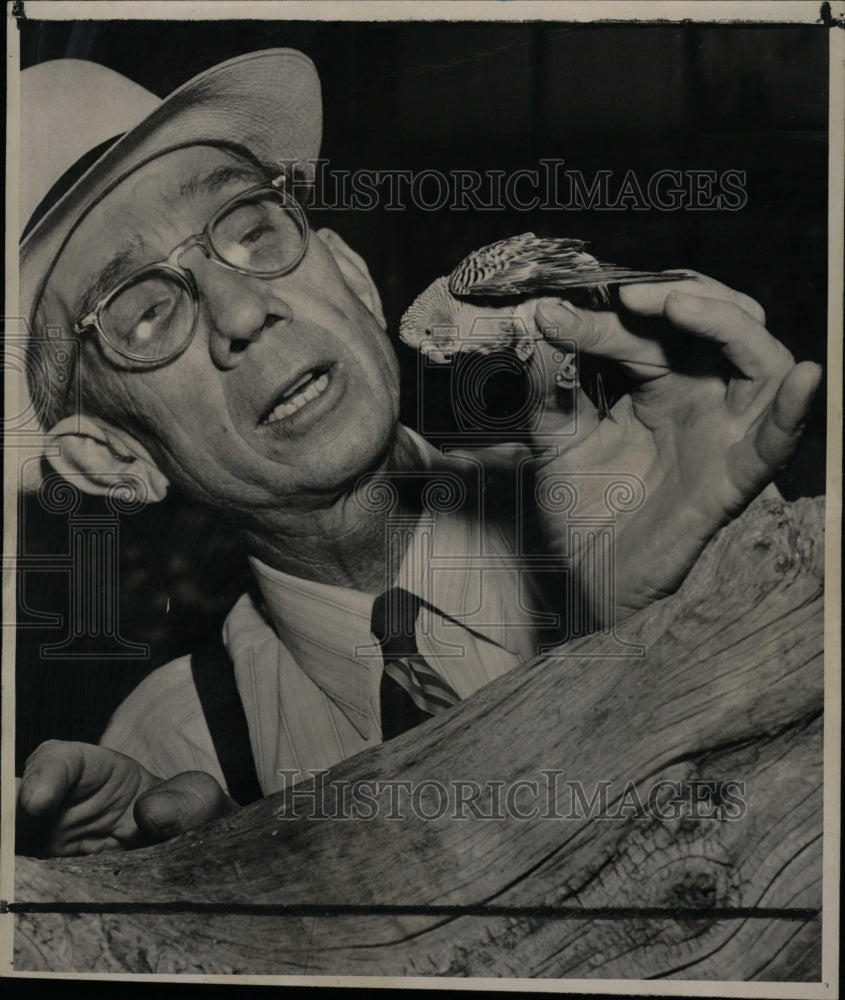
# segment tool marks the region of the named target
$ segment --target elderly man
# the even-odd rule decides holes
[[[298,52],[274,50],[247,55],[207,71],[162,102],[104,68],[71,60],[34,67],[23,90],[42,142],[75,163],[62,177],[39,178],[35,151],[29,189],[40,187],[21,247],[21,299],[32,326],[33,385],[53,467],[85,491],[103,492],[125,479],[152,503],[174,484],[224,517],[245,542],[260,593],[240,599],[225,623],[226,656],[177,660],[152,673],[116,712],[99,746],[49,741],[29,757],[18,796],[21,810],[50,823],[53,854],[83,853],[166,838],[350,756],[438,713],[532,655],[548,637],[541,625],[561,616],[564,599],[515,569],[515,542],[507,520],[479,513],[504,458],[443,457],[398,421],[398,371],[377,294],[363,261],[331,230],[312,231],[278,164],[316,157],[320,130],[319,84],[312,64]],[[621,616],[674,590],[716,529],[743,507],[792,456],[821,371],[794,360],[765,330],[762,310],[753,300],[705,277],[624,288],[618,312],[584,312],[552,299],[539,299],[534,320],[545,337],[533,373],[542,379],[559,341],[624,364],[635,386],[604,421],[580,399],[579,423],[549,374],[533,451],[533,473],[610,471],[636,474],[646,487],[643,506],[619,526],[615,556],[617,613]],[[433,531],[421,514],[420,473],[469,483],[482,465],[491,473],[463,509],[438,515]],[[72,380],[60,382],[45,330],[58,326],[79,335],[79,358]],[[362,501],[361,478],[392,485],[399,505],[389,520],[383,508]],[[564,552],[563,527],[548,510],[539,523],[548,553]],[[425,570],[433,550],[467,557],[466,566],[435,576]],[[695,372],[684,338],[720,354],[722,365]],[[72,118],[95,92],[106,96],[103,114]],[[230,697],[225,712],[217,711],[228,676]],[[580,585],[592,584],[585,560]],[[525,455],[513,450],[510,471]],[[484,573],[470,564],[484,554]]]

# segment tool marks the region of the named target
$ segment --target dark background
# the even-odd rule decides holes
[[[278,46],[300,48],[315,61],[323,83],[325,156],[335,169],[531,169],[541,157],[558,157],[590,178],[596,170],[634,171],[642,179],[661,169],[745,170],[748,202],[740,211],[427,212],[423,211],[315,212],[314,225],[332,225],[367,261],[382,295],[391,331],[417,292],[483,243],[524,231],[586,238],[601,257],[638,268],[691,267],[751,294],[766,307],[769,328],[801,359],[826,360],[828,31],[810,27],[625,26],[542,23],[61,22],[26,21],[21,30],[22,67],[63,56],[102,62],[162,96],[204,69],[245,51]],[[120,634],[129,641],[149,644],[151,656],[117,661],[84,637],[73,645],[74,658],[44,660],[40,648],[63,638],[70,589],[67,575],[54,569],[21,573],[17,676],[17,766],[43,738],[97,740],[113,708],[148,671],[189,650],[199,637],[220,624],[248,580],[237,541],[179,495],[120,521]],[[824,493],[824,396],[818,400],[799,455],[777,484],[788,498]],[[27,558],[67,552],[68,517],[48,514],[30,499],[21,511]],[[397,344],[404,372],[407,423],[415,422],[415,367],[409,351]],[[102,514],[101,501],[87,498],[80,513]],[[48,627],[37,619],[46,613],[60,616]]]

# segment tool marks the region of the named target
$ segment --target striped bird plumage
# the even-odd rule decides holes
[[[600,261],[586,251],[584,240],[562,237],[540,237],[528,232],[484,246],[466,256],[449,275],[436,279],[411,304],[400,321],[399,338],[437,364],[451,364],[462,354],[510,351],[526,363],[535,352],[535,342],[542,337],[533,320],[537,299],[543,296],[565,298],[580,308],[599,310],[612,308],[610,285],[675,281],[689,276],[687,272],[640,271]],[[623,383],[611,364],[583,357],[579,360],[580,384],[603,416],[607,415],[617,391]],[[579,381],[571,379],[563,385],[576,387]],[[604,381],[599,366],[606,371]]]
[[[450,274],[448,284],[450,293],[459,297],[502,297],[539,294],[545,291],[558,291],[570,288],[601,287],[602,306],[607,303],[606,290],[600,286],[635,282],[676,280],[676,276],[659,272],[639,271],[602,262],[585,251],[585,241],[573,238],[543,238],[529,232],[482,247],[465,257]]]

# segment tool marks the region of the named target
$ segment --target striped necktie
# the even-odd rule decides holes
[[[392,588],[375,599],[370,627],[381,645],[384,664],[380,688],[382,733],[383,740],[389,740],[457,703],[460,699],[454,689],[430,667],[419,653],[415,638],[415,624],[422,602],[417,596],[401,588]]]

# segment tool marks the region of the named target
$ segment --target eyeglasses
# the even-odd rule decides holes
[[[199,308],[199,293],[192,273],[180,265],[179,260],[188,250],[199,246],[208,259],[229,270],[266,279],[273,279],[295,270],[307,250],[309,229],[305,213],[294,197],[285,191],[285,176],[280,176],[271,182],[248,189],[224,204],[209,221],[202,233],[188,237],[172,250],[166,259],[149,264],[130,275],[98,301],[94,308],[74,325],[77,335],[92,327],[114,351],[137,366],[143,367],[170,361],[186,349],[195,332]]]

